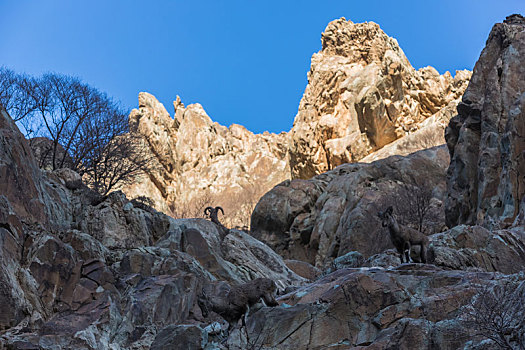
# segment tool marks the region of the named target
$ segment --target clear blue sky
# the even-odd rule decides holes
[[[121,101],[129,109],[137,107],[137,95],[142,90],[154,94],[173,114],[172,102],[178,94],[185,104],[200,102],[212,118],[222,124],[240,123],[255,132],[269,131],[278,132],[290,129],[306,84],[311,55],[320,50],[322,32],[329,21],[343,16],[355,22],[372,21],[378,23],[387,34],[396,38],[410,61],[417,68],[432,65],[442,73],[447,70],[472,69],[484,45],[492,25],[503,20],[508,14],[525,12],[525,0],[358,1],[354,0],[301,1],[271,0],[148,1],[70,0],[58,1],[0,0],[0,64],[18,71],[36,75],[48,71],[74,75]]]

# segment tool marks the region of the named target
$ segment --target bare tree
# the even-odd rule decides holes
[[[249,230],[251,215],[260,198],[266,192],[259,186],[257,186],[252,183],[249,183],[242,186],[243,187],[239,191],[228,196],[222,196],[221,204],[227,212],[227,214],[224,219],[226,226],[245,230]]]
[[[433,188],[425,182],[414,181],[411,183],[404,183],[399,186],[394,196],[395,200],[394,206],[396,210],[399,221],[403,224],[411,227],[421,232],[425,232],[428,231],[427,227],[430,221],[437,219],[431,214],[431,201],[433,197]]]
[[[478,292],[472,299],[471,303],[464,308],[460,317],[464,327],[468,330],[473,330],[480,336],[490,339],[495,342],[499,348],[512,350],[517,349],[525,349],[525,282],[520,282],[506,281],[499,284],[486,286],[482,287],[478,287]]]
[[[5,68],[0,68],[0,102],[8,111],[26,130],[26,135],[39,137],[31,142],[41,167],[53,170],[65,167],[71,168],[79,173],[91,188],[104,195],[119,185],[130,182],[140,171],[149,170],[151,157],[147,151],[141,138],[129,134],[127,114],[118,104],[106,95],[84,83],[78,78],[51,73],[35,78],[16,74]],[[46,142],[43,137],[51,141]]]
[[[103,195],[108,193],[120,185],[124,185],[132,183],[135,177],[149,167],[151,156],[147,151],[147,148],[143,145],[142,140],[132,135],[126,134],[116,136],[107,143],[98,145],[91,152],[84,160],[78,168],[79,173],[90,187]]]
[[[13,71],[4,67],[0,67],[0,103],[9,113],[15,122],[17,122],[25,118],[33,112],[35,107],[32,101],[29,97],[25,88],[26,82],[30,78],[24,75],[18,75]]]

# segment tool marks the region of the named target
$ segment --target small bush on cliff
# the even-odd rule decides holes
[[[412,180],[400,184],[396,187],[391,196],[383,198],[380,207],[385,208],[392,205],[395,209],[397,219],[400,224],[408,226],[425,234],[435,233],[436,228],[440,228],[444,225],[443,218],[440,218],[439,211],[443,209],[433,207],[432,203],[433,195],[433,187],[423,181],[416,181]]]
[[[27,137],[32,137],[31,145],[41,167],[53,170],[67,167],[77,171],[91,188],[104,195],[119,185],[132,181],[135,175],[149,166],[149,160],[146,156],[143,140],[129,134],[127,113],[112,99],[105,94],[73,77],[52,73],[37,77],[33,77],[17,74],[3,66],[0,70],[0,102],[23,130]]]
[[[399,204],[397,209],[405,225],[411,226],[421,232],[427,231],[426,227],[433,218],[430,216],[431,212],[431,202],[433,189],[427,184],[423,183],[415,182],[410,184],[404,183],[398,189],[396,195]]]
[[[470,304],[463,309],[463,313],[461,317],[463,325],[467,330],[472,330],[479,336],[490,339],[500,348],[512,350],[519,349],[525,349],[525,282],[521,281],[521,283],[515,282],[507,282],[500,284],[490,286],[480,287],[477,294],[473,298]]]

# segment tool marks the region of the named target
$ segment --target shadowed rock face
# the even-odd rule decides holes
[[[377,212],[386,209],[383,205],[392,199],[392,194],[405,183],[411,184],[415,181],[423,181],[433,190],[432,209],[440,219],[444,220],[441,204],[445,194],[445,172],[449,160],[447,151],[444,145],[427,150],[420,151],[406,157],[395,156],[370,163],[345,164],[309,180],[295,180],[283,182],[264,195],[256,206],[252,215],[252,234],[273,248],[287,259],[297,259],[307,261],[319,267],[325,267],[336,258],[352,251],[359,251],[367,258],[388,248],[393,247],[386,229],[381,227]]]
[[[304,280],[289,269],[281,258],[268,247],[242,231],[232,230],[224,240],[216,224],[203,219],[176,220],[144,205],[135,205],[121,192],[114,192],[105,197],[97,196],[84,185],[77,174],[68,169],[44,173],[38,168],[26,142],[8,115],[2,110],[0,116],[0,140],[4,146],[0,148],[0,282],[0,348],[25,349],[77,349],[125,348],[148,349],[161,329],[171,324],[196,323],[203,318],[197,310],[197,294],[203,284],[221,279],[236,284],[263,277],[277,282],[280,288],[302,284]],[[187,349],[201,342],[202,329],[197,326],[190,328],[179,327],[174,331],[183,339],[189,337]],[[165,331],[154,345],[158,348],[168,339]]]
[[[41,174],[27,141],[25,139],[7,113],[4,108],[0,106],[0,157],[3,161],[0,165],[0,194],[5,196],[9,202],[17,216],[22,219],[45,224],[47,219],[41,193]]]
[[[229,349],[244,349],[255,343],[257,348],[272,349],[319,349],[324,348],[347,349],[468,349],[481,343],[484,337],[478,337],[472,329],[465,328],[458,317],[462,312],[461,307],[469,303],[472,297],[483,287],[504,283],[513,279],[525,287],[523,275],[506,276],[492,273],[445,271],[429,265],[408,264],[396,269],[341,269],[280,298],[279,302],[288,307],[264,308],[258,311],[247,320],[248,344],[242,332],[234,333],[228,340]],[[495,348],[493,343],[488,343],[485,349]]]
[[[451,163],[447,174],[448,194],[446,205],[446,220],[449,227],[461,224],[482,224],[489,225],[494,220],[505,226],[511,225],[518,214],[525,191],[525,39],[525,18],[519,15],[508,16],[504,22],[494,25],[486,44],[474,69],[471,81],[457,109],[458,115],[451,120],[446,132],[447,143],[451,156]]]
[[[216,312],[229,323],[230,328],[234,327],[244,314],[254,305],[263,300],[267,306],[279,306],[278,302],[274,298],[277,290],[277,286],[273,280],[265,278],[259,278],[243,284],[237,285],[231,287],[224,282],[209,284],[204,286],[201,293],[198,298],[198,303],[204,317],[207,317],[211,311]]]

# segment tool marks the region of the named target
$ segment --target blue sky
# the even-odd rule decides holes
[[[472,69],[484,45],[493,24],[513,13],[525,13],[525,0],[358,1],[354,0],[300,1],[273,0],[145,1],[122,0],[58,1],[0,0],[0,64],[18,71],[36,75],[49,71],[77,76],[118,100],[128,109],[137,107],[137,95],[142,90],[154,94],[173,114],[172,102],[178,94],[185,104],[200,102],[213,120],[225,125],[238,122],[254,132],[269,131],[273,132],[288,131],[291,127],[306,84],[311,55],[320,50],[322,32],[329,21],[343,16],[355,22],[374,21],[389,35],[396,38],[410,61],[417,68],[432,65],[442,73],[447,70]]]

